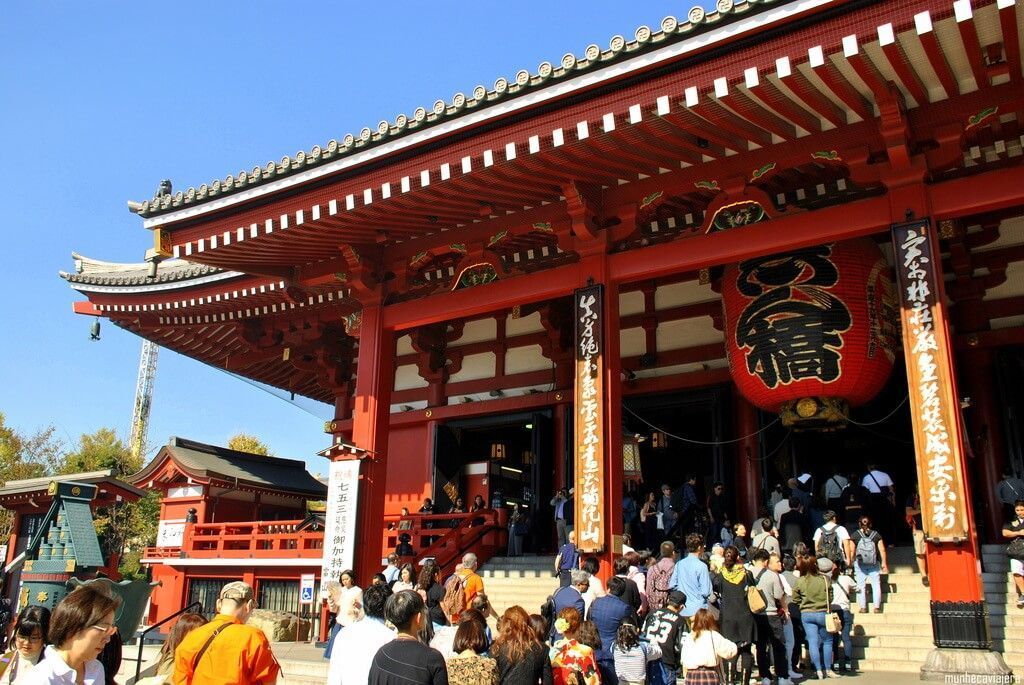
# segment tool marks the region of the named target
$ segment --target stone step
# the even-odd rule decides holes
[[[524,579],[542,579],[548,582],[553,582],[557,584],[558,580],[550,568],[540,569],[516,568],[503,568],[501,569],[484,569],[480,571],[481,577],[485,579],[495,578]]]

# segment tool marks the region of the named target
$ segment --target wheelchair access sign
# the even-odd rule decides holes
[[[314,574],[302,574],[300,577],[300,596],[299,601],[300,605],[312,605],[314,602],[314,594],[315,578]]]

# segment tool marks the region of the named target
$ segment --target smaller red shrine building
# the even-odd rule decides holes
[[[50,492],[50,483],[70,481],[97,486],[97,496],[90,503],[93,512],[119,507],[126,503],[135,501],[144,495],[144,491],[117,478],[113,469],[8,481],[0,490],[0,506],[14,513],[4,561],[5,568],[27,548],[32,538],[38,531],[53,501],[53,496]],[[17,609],[22,570],[19,566],[10,572],[4,580],[4,593]],[[96,570],[115,580],[120,579],[119,569],[120,555],[104,553],[104,565]]]
[[[227,582],[241,579],[254,587],[259,607],[297,612],[300,574],[319,572],[322,563],[323,529],[321,517],[307,514],[308,503],[325,499],[328,488],[308,472],[301,461],[252,454],[174,437],[145,468],[128,479],[140,488],[158,490],[163,494],[156,546],[145,549],[141,563],[152,565],[152,580],[161,584],[153,593],[147,622],[156,623],[189,603],[200,601],[204,612],[211,613],[220,590]]]

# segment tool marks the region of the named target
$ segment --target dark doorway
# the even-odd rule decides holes
[[[732,469],[727,468],[723,446],[719,444],[724,438],[723,431],[728,406],[726,386],[693,390],[685,392],[627,398],[624,402],[623,420],[625,436],[640,436],[639,446],[642,480],[638,488],[641,502],[649,491],[658,491],[662,484],[669,484],[674,489],[682,485],[687,474],[691,473],[697,476],[699,501],[704,502],[704,496],[714,481],[721,480],[731,492],[733,477]],[[655,432],[664,433],[665,443],[658,445],[653,437]]]
[[[544,411],[481,417],[451,421],[438,428],[435,449],[434,493],[435,512],[448,512],[456,499],[461,496],[468,511],[476,494],[481,494],[489,506],[510,508],[517,503],[528,512],[532,524],[524,545],[525,552],[549,552],[551,548],[548,536],[549,503],[553,495],[554,451],[551,411]]]
[[[768,426],[761,434],[763,474],[767,485],[766,497],[775,485],[785,486],[788,479],[803,473],[811,473],[813,494],[820,500],[820,493],[826,481],[835,473],[856,474],[859,481],[863,477],[868,463],[873,463],[892,478],[896,489],[896,522],[892,527],[898,543],[910,541],[909,527],[902,525],[904,505],[917,483],[916,466],[905,370],[902,363],[897,363],[888,381],[880,393],[867,404],[851,410],[849,423],[843,428],[830,431],[791,431],[775,421],[775,415],[762,413],[762,425]]]

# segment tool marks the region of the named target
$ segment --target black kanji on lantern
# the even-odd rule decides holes
[[[748,372],[757,375],[768,388],[802,379],[817,378],[825,383],[839,379],[842,339],[840,334],[851,328],[851,315],[846,305],[826,289],[838,283],[838,270],[830,258],[832,249],[829,244],[745,261],[740,264],[736,283],[739,293],[754,299],[743,309],[736,326],[736,344],[750,350],[746,356]]]

